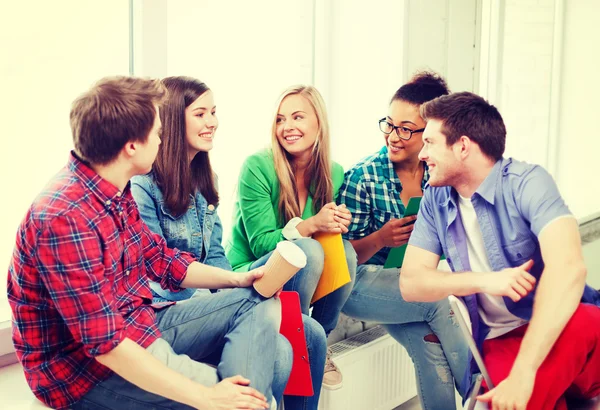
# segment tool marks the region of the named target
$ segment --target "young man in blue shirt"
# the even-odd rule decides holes
[[[585,284],[586,274],[577,222],[560,195],[553,179],[542,167],[503,157],[506,133],[502,118],[497,109],[478,96],[465,92],[441,97],[421,106],[421,115],[428,122],[422,137],[424,145],[418,157],[428,164],[430,178],[410,240],[400,278],[401,293],[407,301],[436,301],[451,295],[464,296],[473,324],[473,335],[481,348],[486,366],[496,387],[477,399],[491,403],[492,409],[566,409],[565,396],[592,397],[600,393],[600,350],[594,348],[600,341],[600,294]],[[453,273],[435,270],[442,252],[446,256]]]

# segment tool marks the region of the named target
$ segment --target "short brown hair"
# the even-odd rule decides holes
[[[167,94],[164,87],[156,80],[120,76],[103,78],[88,91],[79,97],[73,102],[70,114],[70,121],[75,151],[78,156],[83,160],[93,164],[104,165],[114,160],[125,144],[131,141],[145,142],[154,123],[156,112],[155,106],[161,104]]]
[[[477,143],[484,154],[495,161],[501,159],[505,149],[506,129],[502,117],[496,108],[478,95],[468,92],[460,92],[437,98],[422,105],[420,109],[421,117],[426,121],[434,119],[442,122],[441,132],[446,136],[446,145],[451,146],[463,136],[467,136],[473,141]]]

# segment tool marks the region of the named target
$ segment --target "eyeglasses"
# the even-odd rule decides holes
[[[399,138],[407,141],[411,139],[413,133],[424,132],[425,128],[418,129],[416,130],[412,130],[406,127],[402,126],[395,126],[388,122],[387,118],[383,118],[379,120],[379,127],[382,132],[387,135],[391,134],[395,130]]]

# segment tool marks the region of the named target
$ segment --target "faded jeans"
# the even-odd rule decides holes
[[[356,280],[351,294],[342,310],[346,315],[362,320],[380,323],[394,339],[405,347],[414,364],[420,400],[424,410],[444,410],[455,409],[455,395],[453,375],[460,393],[463,394],[469,386],[462,381],[469,363],[468,348],[458,324],[452,318],[449,304],[447,300],[431,303],[407,303],[401,296],[399,286],[399,269],[385,269],[380,265],[359,265]],[[426,341],[425,337],[434,333],[441,343]]]
[[[274,408],[272,397],[282,394],[291,370],[292,353],[290,345],[279,333],[281,310],[279,301],[275,299],[265,300],[251,288],[241,288],[213,294],[205,294],[157,311],[157,322],[163,336],[148,347],[148,351],[164,363],[198,383],[208,386],[216,384],[219,380],[239,374],[251,380],[250,385],[265,395]],[[163,409],[191,409],[191,407],[145,391],[114,374],[91,390],[78,402],[73,405],[72,409],[117,409],[140,410]],[[217,361],[217,370],[200,362]],[[272,355],[265,352],[277,352]]]

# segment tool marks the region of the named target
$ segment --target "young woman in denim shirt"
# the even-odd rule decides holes
[[[152,231],[164,237],[169,247],[175,248],[195,254],[200,262],[228,270],[232,270],[221,243],[222,237],[222,225],[217,213],[219,198],[216,186],[216,177],[211,166],[208,153],[213,147],[213,140],[218,124],[212,91],[203,83],[190,77],[169,77],[162,81],[168,92],[168,99],[161,109],[160,115],[162,122],[162,143],[152,170],[149,174],[133,178],[131,190],[136,201],[142,218]],[[311,364],[323,368],[325,363],[326,341],[322,327],[307,315],[303,319]],[[208,290],[187,289],[177,293],[162,289],[158,283],[151,283],[155,301],[179,301],[195,297],[201,297],[203,292]],[[274,384],[274,398],[280,399],[287,380],[287,374],[286,379]],[[280,374],[285,373],[281,368],[291,368],[291,363],[280,363],[289,359],[286,355],[280,355],[279,362]],[[285,396],[286,410],[295,409],[295,398]],[[317,388],[321,385],[320,372],[313,372],[313,385]],[[289,343],[281,336],[282,350],[289,352]]]

